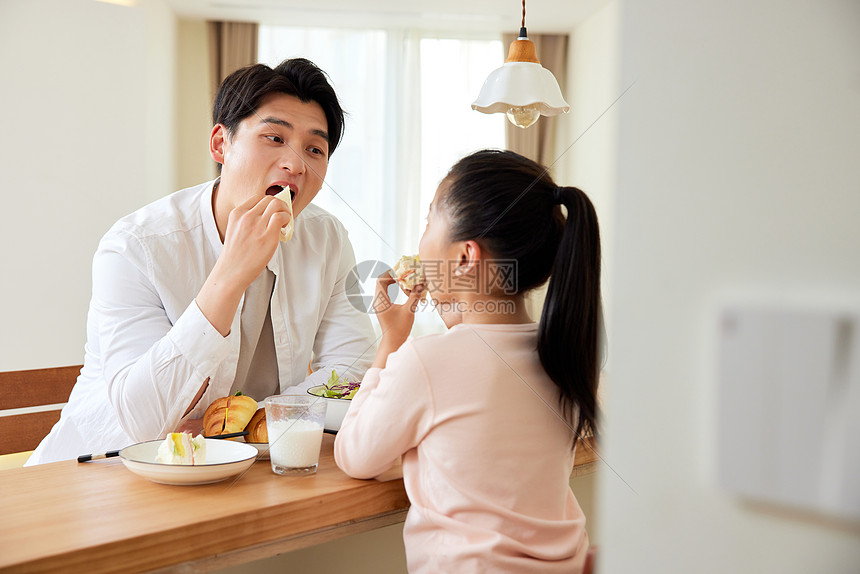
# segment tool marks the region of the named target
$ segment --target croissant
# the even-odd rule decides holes
[[[249,396],[238,394],[231,396],[219,398],[211,403],[204,414],[203,423],[205,436],[214,436],[243,431],[257,410],[257,402]]]
[[[265,408],[259,408],[253,416],[248,424],[245,428],[249,433],[245,438],[246,442],[253,443],[268,443],[268,438]]]

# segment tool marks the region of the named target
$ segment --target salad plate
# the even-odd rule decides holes
[[[165,441],[158,440],[139,443],[123,448],[119,453],[122,463],[132,472],[155,483],[174,485],[198,485],[215,483],[244,472],[253,464],[259,454],[257,448],[251,444],[227,440],[205,439],[206,449],[206,463],[197,465],[170,464],[157,462],[158,447]]]
[[[351,400],[359,389],[360,383],[350,381],[345,377],[341,378],[333,369],[331,376],[325,384],[312,387],[306,391],[313,396],[325,398],[327,405],[324,427],[325,431],[334,431],[335,433],[339,430],[343,420],[347,413],[351,404]]]
[[[348,411],[351,404],[351,399],[325,397],[326,388],[324,384],[308,388],[307,392],[312,395],[324,398],[327,404],[324,428],[327,431],[338,431],[344,418]]]

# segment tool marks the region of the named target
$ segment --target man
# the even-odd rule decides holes
[[[323,72],[308,60],[293,58],[272,69],[258,64],[235,72],[223,81],[215,100],[209,152],[221,170],[219,179],[174,193],[119,220],[103,238],[93,261],[93,294],[88,315],[84,367],[58,423],[29,459],[28,465],[73,458],[79,454],[109,451],[140,441],[158,439],[177,429],[199,431],[206,407],[217,398],[241,391],[259,400],[274,394],[297,391],[325,381],[333,370],[359,380],[372,361],[376,346],[369,318],[352,307],[345,297],[345,278],[356,262],[345,229],[333,216],[310,203],[322,186],[330,156],[343,134],[343,111]],[[294,237],[280,242],[281,229],[291,222],[287,203],[273,197],[288,186],[293,200]],[[316,372],[306,378],[309,362]]]

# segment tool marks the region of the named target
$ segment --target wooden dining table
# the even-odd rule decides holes
[[[268,460],[258,460],[243,474],[212,485],[178,486],[154,483],[129,471],[118,457],[84,463],[69,461],[0,471],[0,572],[139,572],[158,571],[203,572],[260,559],[403,521],[409,506],[399,464],[374,480],[358,480],[348,477],[335,465],[333,453],[334,436],[324,435],[317,474],[299,477],[275,475]],[[592,448],[577,448],[576,470],[594,464],[596,457]]]
[[[348,478],[334,463],[332,436],[325,434],[317,473],[299,477],[275,475],[268,460],[257,460],[244,474],[210,485],[184,486],[157,484],[130,472],[118,457],[85,463],[68,461],[3,471],[0,476],[0,571],[30,572],[49,571],[76,572],[140,572],[179,567],[186,572],[207,571],[259,559],[355,533],[402,521],[409,506],[399,465],[373,481]]]

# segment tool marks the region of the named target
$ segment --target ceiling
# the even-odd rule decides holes
[[[318,0],[312,3],[305,0],[166,0],[180,18],[263,22],[268,24],[319,27],[380,28],[437,30],[441,33],[452,31],[480,34],[518,31],[522,14],[522,3],[517,0],[438,0],[432,3],[422,0]],[[548,33],[569,32],[580,22],[606,4],[610,0],[531,0],[526,7],[526,25],[532,33]]]

